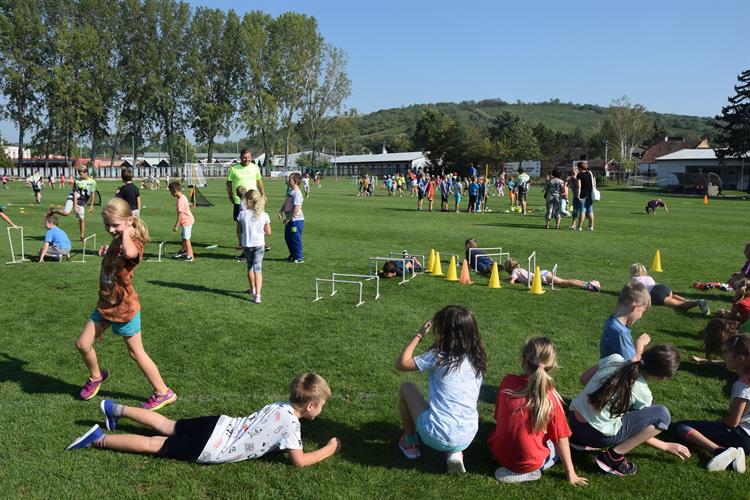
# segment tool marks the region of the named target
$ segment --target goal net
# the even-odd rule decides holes
[[[188,186],[202,187],[206,187],[207,185],[206,179],[203,172],[203,165],[198,163],[184,163],[184,173],[185,181]]]
[[[194,186],[190,188],[190,197],[189,195],[190,202],[193,207],[210,207],[214,206],[200,191],[197,187]]]

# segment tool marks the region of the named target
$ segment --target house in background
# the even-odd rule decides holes
[[[750,152],[744,155],[744,172],[741,158],[728,158],[722,163],[717,157],[714,149],[702,147],[688,149],[684,149],[656,158],[656,174],[658,178],[666,178],[666,187],[673,188],[683,185],[689,180],[689,184],[698,184],[694,179],[702,177],[707,178],[717,176],[720,180],[722,189],[733,189],[747,191],[750,177],[747,171],[750,167]],[[707,180],[704,185],[710,189],[711,180]]]
[[[683,149],[691,149],[701,147],[698,145],[704,143],[697,140],[686,140],[682,137],[664,137],[664,140],[655,144],[645,151],[639,162],[639,175],[655,175],[657,163],[656,158],[670,154]],[[705,148],[709,147],[705,140]]]

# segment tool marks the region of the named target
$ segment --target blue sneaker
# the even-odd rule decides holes
[[[105,436],[105,435],[98,424],[90,428],[86,433],[79,437],[74,440],[71,444],[66,447],[66,450],[70,450],[79,449],[90,447],[97,441]]]
[[[106,430],[114,430],[117,426],[118,417],[115,416],[114,413],[115,402],[111,400],[102,400],[100,403],[100,408],[105,418]]]

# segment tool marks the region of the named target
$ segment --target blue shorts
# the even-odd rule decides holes
[[[89,318],[94,323],[102,325],[103,329],[105,329],[111,325],[113,333],[125,337],[131,337],[137,334],[141,331],[141,319],[140,321],[141,314],[140,309],[131,320],[127,322],[111,322],[102,317],[99,311],[95,307]]]
[[[451,453],[465,450],[469,445],[469,444],[458,446],[448,446],[438,441],[429,435],[425,430],[424,419],[426,415],[427,411],[423,411],[418,418],[416,424],[417,433],[424,444],[438,451]]]
[[[583,200],[581,209],[583,214],[588,215],[592,215],[593,213],[593,198],[590,196]]]

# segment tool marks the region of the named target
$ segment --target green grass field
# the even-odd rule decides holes
[[[660,249],[664,271],[656,278],[686,296],[707,298],[713,310],[730,305],[732,295],[716,291],[702,292],[689,288],[694,280],[724,280],[744,263],[743,244],[749,239],[746,201],[714,200],[706,207],[699,198],[668,197],[670,212],[647,217],[643,209],[649,193],[606,190],[597,206],[597,231],[544,230],[542,197],[536,187],[529,193],[533,215],[504,214],[506,198],[491,198],[492,214],[416,213],[414,198],[358,198],[350,181],[325,181],[305,202],[304,265],[287,264],[282,224],[275,220],[264,267],[263,304],[253,305],[246,294],[245,265],[234,261],[234,228],[221,180],[213,180],[204,193],[216,206],[196,209],[193,239],[197,260],[153,262],[157,243],[147,245],[147,259],[136,271],[135,284],[141,298],[144,345],[180,399],[162,412],[172,419],[215,414],[242,415],[287,396],[288,384],[297,373],[312,369],[327,378],[334,393],[318,420],[302,422],[306,451],[323,445],[333,435],[343,440],[343,453],[310,468],[296,471],[282,455],[229,465],[207,466],[97,450],[66,452],[63,447],[93,424],[101,422],[98,401],[104,397],[135,405],[151,392],[148,384],[118,338],[110,333],[96,346],[102,366],[112,375],[94,400],[83,402],[76,396],[88,373],[73,344],[97,299],[99,257],[88,258],[86,263],[30,263],[0,266],[0,429],[0,482],[7,497],[268,497],[475,497],[498,494],[511,498],[580,496],[598,498],[611,496],[672,498],[687,495],[747,498],[750,475],[705,472],[706,454],[697,451],[685,462],[641,445],[628,456],[640,467],[637,475],[623,479],[599,472],[591,454],[574,453],[577,472],[591,480],[586,490],[569,487],[561,467],[555,467],[538,482],[515,487],[498,483],[485,439],[493,427],[494,393],[503,374],[519,371],[519,349],[528,335],[545,334],[557,345],[560,369],[555,375],[560,392],[569,401],[580,389],[578,374],[598,360],[598,342],[603,322],[614,308],[617,292],[628,279],[628,266],[637,260],[649,265],[656,249]],[[438,309],[455,302],[476,311],[490,366],[480,400],[480,432],[464,456],[468,474],[457,478],[445,476],[443,455],[425,450],[420,461],[408,462],[398,450],[399,427],[397,389],[402,381],[413,380],[426,391],[426,375],[397,373],[392,364],[408,339]],[[536,297],[517,284],[488,290],[485,279],[477,276],[468,288],[425,274],[402,286],[395,279],[381,284],[381,298],[356,308],[353,289],[313,304],[315,277],[329,277],[331,272],[367,272],[368,257],[406,249],[421,254],[433,249],[461,254],[465,238],[475,236],[482,246],[500,246],[523,260],[534,249],[543,268],[558,263],[560,276],[601,280],[605,291],[598,294],[576,289],[557,289]],[[634,327],[634,335],[649,331],[656,343],[673,342],[684,356],[680,371],[671,381],[650,384],[656,400],[669,406],[674,420],[689,418],[718,419],[725,414],[734,374],[689,363],[688,355],[702,353],[699,332],[707,320],[697,312],[681,313],[654,307]],[[43,214],[50,203],[63,204],[67,190],[44,191],[42,206],[31,206],[32,190],[15,185],[0,194],[7,215],[26,228],[27,253],[36,253],[44,238]],[[143,216],[155,242],[166,240],[168,253],[175,253],[179,236],[171,231],[175,203],[166,190],[143,192]],[[283,182],[267,181],[271,215],[282,205]],[[98,213],[87,215],[87,235],[96,231],[99,245],[108,241]],[[69,216],[60,225],[75,241],[78,222]],[[10,259],[3,224],[0,245],[0,263]],[[114,193],[115,183],[99,182],[104,200]],[[124,421],[120,433],[141,429]]]

